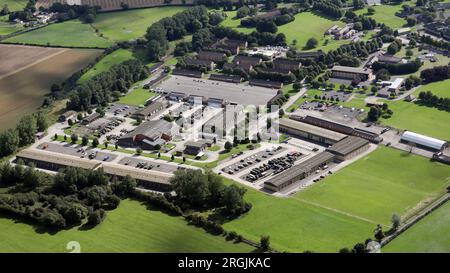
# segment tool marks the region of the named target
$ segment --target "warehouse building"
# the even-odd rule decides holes
[[[333,78],[352,80],[356,80],[365,81],[374,79],[374,77],[373,73],[371,69],[363,68],[359,68],[343,66],[338,66],[336,65],[331,69]]]
[[[242,81],[242,77],[239,75],[235,75],[217,74],[211,74],[209,78],[211,80],[221,81],[226,82],[235,83],[239,83]]]
[[[309,115],[304,117],[296,115],[291,115],[290,118],[294,120],[306,123],[337,132],[344,134],[349,135],[360,137],[368,140],[374,143],[378,143],[382,142],[383,138],[376,133],[362,129],[358,128],[354,128],[346,125],[323,119]]]
[[[299,122],[291,119],[283,118],[279,120],[279,128],[280,132],[285,133],[324,144],[331,145],[339,141],[345,137],[345,135],[340,133],[329,130],[305,123]]]
[[[448,144],[446,141],[441,140],[423,135],[408,131],[405,131],[402,135],[400,141],[404,143],[410,144],[412,143],[420,147],[435,151],[440,151],[446,148]]]
[[[166,142],[171,140],[174,135],[178,133],[178,128],[173,124],[164,120],[152,120],[143,123],[137,127],[131,132],[125,135],[118,139],[117,144],[124,147],[141,147],[142,149],[153,150],[158,148],[165,144]]]
[[[148,189],[162,191],[170,191],[171,189],[170,179],[173,175],[169,173],[151,170],[141,169],[129,166],[112,163],[107,163],[103,162],[102,165],[104,173],[111,176],[124,177],[128,175],[135,179],[139,186]]]
[[[195,70],[181,69],[176,69],[178,68],[174,69],[173,68],[172,73],[173,75],[177,75],[196,78],[201,78],[203,77],[203,73],[200,71]]]
[[[72,156],[59,153],[52,152],[40,150],[30,149],[26,149],[19,152],[16,156],[16,160],[22,160],[26,164],[32,163],[38,168],[54,171],[58,171],[67,167],[76,167],[86,169],[94,169],[98,167],[102,162],[97,161],[88,160],[77,157]]]
[[[257,79],[252,79],[249,81],[249,85],[253,86],[257,86],[274,89],[280,89],[283,87],[283,83],[281,82],[267,80]]]
[[[153,116],[158,113],[162,110],[164,109],[164,104],[161,102],[153,102],[144,108],[139,110],[135,112],[131,115],[132,118],[137,119],[145,120],[150,117]]]
[[[336,143],[327,149],[327,151],[335,155],[335,161],[344,161],[354,157],[360,154],[365,151],[369,148],[369,141],[358,137],[348,136]]]
[[[334,161],[335,155],[329,152],[325,151],[314,156],[296,165],[282,173],[277,175],[270,179],[264,182],[264,188],[271,191],[279,191],[291,185],[300,180],[305,178],[326,165]]]
[[[86,117],[82,120],[81,124],[85,125],[89,124],[94,121],[100,118],[102,116],[98,113],[94,113]]]

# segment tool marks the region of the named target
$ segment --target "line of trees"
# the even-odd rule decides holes
[[[129,60],[119,64],[115,65],[108,70],[97,75],[83,84],[76,87],[69,96],[69,100],[67,103],[67,108],[72,110],[83,111],[90,109],[95,105],[101,105],[106,106],[107,103],[113,101],[116,91],[124,93],[130,88],[132,84],[148,77],[149,73],[148,69],[138,60]]]
[[[407,74],[414,73],[418,71],[422,65],[422,61],[418,58],[413,61],[405,63],[393,64],[383,63],[377,62],[373,63],[372,68],[373,70],[377,71],[385,69],[386,70],[391,74],[396,75]]]
[[[420,92],[418,97],[420,101],[426,105],[434,107],[441,107],[445,108],[450,109],[450,98],[446,97],[439,97],[435,95],[430,91],[424,91]]]
[[[319,11],[320,12],[328,16],[339,19],[340,18],[344,15],[344,13],[341,7],[342,7],[342,3],[340,1],[324,0],[316,0],[318,1],[313,1],[313,10]]]
[[[425,83],[429,83],[439,81],[445,80],[450,78],[450,66],[449,65],[445,66],[438,66],[428,69],[422,70],[420,76]]]

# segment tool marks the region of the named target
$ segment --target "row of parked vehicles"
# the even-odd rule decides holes
[[[254,182],[270,174],[274,175],[282,172],[292,167],[297,159],[302,155],[298,152],[292,152],[284,156],[272,159],[260,166],[252,169],[246,177],[246,181]]]
[[[108,133],[125,121],[126,120],[122,118],[118,118],[116,117],[112,119],[111,120],[111,121],[107,123],[104,127],[99,130],[99,134],[102,135]]]

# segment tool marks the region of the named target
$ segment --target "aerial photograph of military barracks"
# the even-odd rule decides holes
[[[0,253],[245,253],[450,253],[450,0],[0,0]]]

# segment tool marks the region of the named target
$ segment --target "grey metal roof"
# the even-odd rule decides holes
[[[283,118],[279,121],[280,128],[281,127],[285,127],[309,133],[314,135],[323,137],[337,141],[343,139],[346,135],[333,131],[316,126],[310,124],[297,121],[291,119]]]
[[[279,174],[264,182],[264,184],[268,184],[277,187],[289,181],[297,178],[304,174],[309,172],[313,169],[333,159],[335,155],[329,152],[324,151],[302,162]]]
[[[332,69],[334,71],[346,72],[353,73],[363,74],[367,74],[367,75],[372,73],[372,70],[370,69],[366,69],[354,67],[340,66],[335,65]]]
[[[370,143],[368,142],[370,141],[361,138],[359,137],[352,136],[348,136],[336,143],[327,149],[330,152],[338,155],[342,155],[344,156]]]

